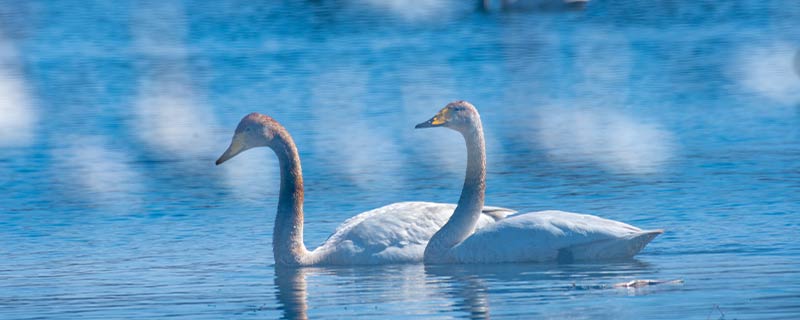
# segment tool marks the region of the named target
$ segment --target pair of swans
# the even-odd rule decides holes
[[[400,202],[362,213],[345,221],[322,245],[310,252],[303,243],[303,182],[301,165],[297,149],[287,130],[271,117],[255,113],[245,116],[237,127],[229,147],[216,162],[217,166],[249,148],[270,147],[279,159],[281,179],[279,197],[273,235],[273,251],[276,264],[294,266],[335,265],[360,265],[422,262],[429,263],[487,263],[601,260],[630,258],[663,231],[659,230],[646,231],[627,224],[594,216],[558,211],[518,213],[509,209],[484,206],[486,171],[485,145],[481,121],[477,109],[466,101],[457,101],[447,105],[428,121],[418,124],[415,128],[446,127],[461,133],[466,142],[468,159],[465,179],[458,205],[426,202]]]

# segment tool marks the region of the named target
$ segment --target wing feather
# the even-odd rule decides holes
[[[365,212],[347,220],[317,249],[311,254],[319,256],[319,260],[329,264],[368,264],[421,262],[425,247],[432,236],[451,216],[456,206],[452,204],[425,202],[399,202]],[[478,229],[490,225],[514,212],[513,210],[497,207],[487,207],[478,224]]]
[[[531,261],[548,261],[559,260],[565,253],[572,260],[609,259],[629,257],[634,255],[662,231],[645,231],[627,224],[590,215],[572,213],[560,211],[543,211],[517,214],[479,230],[452,250],[453,257],[457,262],[486,263]]]

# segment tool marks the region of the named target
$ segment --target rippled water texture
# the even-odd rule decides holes
[[[0,1],[0,319],[225,318],[394,318],[399,315],[420,318],[729,319],[800,318],[800,91],[800,4],[796,0],[688,1],[592,1],[582,10],[519,1],[513,9],[478,10],[475,1],[440,0],[236,1]],[[406,200],[456,202],[463,178],[466,151],[458,134],[445,130],[412,130],[449,101],[469,99],[481,110],[488,145],[488,204],[528,210],[557,209],[594,214],[665,232],[632,261],[596,264],[532,264],[434,267],[422,265],[284,270],[273,266],[271,237],[278,187],[277,160],[268,149],[251,150],[216,168],[213,161],[226,148],[238,119],[252,110],[269,114],[285,124],[299,145],[306,181],[306,243],[315,248],[347,217],[385,204]],[[639,288],[615,288],[614,284],[637,279],[684,280]]]

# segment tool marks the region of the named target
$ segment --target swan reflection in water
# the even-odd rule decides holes
[[[295,268],[276,265],[274,282],[276,289],[276,297],[279,304],[279,309],[283,310],[283,319],[308,319],[307,312],[307,288],[305,276],[309,268]]]
[[[381,313],[397,315],[449,315],[474,319],[489,319],[491,314],[492,295],[512,296],[517,297],[516,304],[521,299],[533,307],[524,311],[530,316],[538,313],[533,306],[552,301],[570,299],[577,295],[594,294],[599,291],[620,290],[629,295],[649,294],[651,290],[635,290],[615,288],[615,283],[644,278],[656,278],[657,271],[648,263],[633,259],[619,262],[591,264],[528,264],[428,265],[419,264],[343,267],[290,267],[276,265],[274,282],[278,307],[284,319],[308,319],[309,303],[318,310],[324,309],[330,317],[330,308],[337,308],[341,313],[332,316],[339,317]],[[376,310],[378,305],[388,309]],[[496,303],[512,303],[507,300]]]

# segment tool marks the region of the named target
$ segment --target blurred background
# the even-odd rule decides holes
[[[798,316],[800,249],[796,242],[800,220],[800,7],[798,1],[618,0],[566,3],[559,0],[477,1],[440,0],[236,1],[0,1],[0,279],[0,314],[6,318],[162,316],[166,314],[188,317],[296,316],[306,300],[321,317],[406,315],[456,317],[531,315],[533,304],[539,316],[578,318],[674,317],[706,317],[718,304],[732,316]],[[411,200],[457,202],[466,160],[462,137],[448,130],[413,130],[447,103],[462,98],[479,108],[487,136],[488,174],[487,204],[527,211],[553,209],[590,213],[647,228],[666,228],[633,265],[576,268],[560,266],[494,270],[460,270],[456,276],[418,269],[395,271],[304,272],[317,289],[282,301],[271,253],[271,234],[278,189],[278,163],[269,149],[250,150],[218,168],[212,163],[226,149],[239,118],[252,111],[268,114],[284,124],[298,144],[306,182],[306,244],[312,249],[348,217],[391,202]],[[640,276],[687,279],[684,285],[631,300],[603,285]],[[435,292],[463,293],[463,278],[485,296],[461,301]],[[430,279],[402,293],[391,290],[421,277]],[[496,307],[463,308],[480,300]],[[361,284],[343,293],[343,282]],[[588,285],[574,287],[576,273]],[[563,272],[564,278],[540,276]]]

